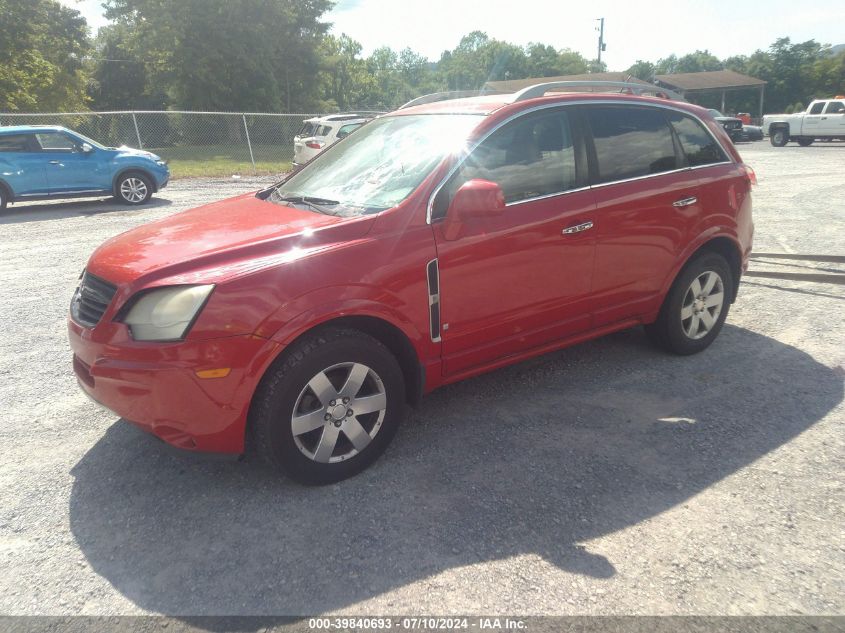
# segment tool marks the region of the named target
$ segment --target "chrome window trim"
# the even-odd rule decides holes
[[[660,176],[666,174],[726,164],[736,164],[730,153],[702,120],[697,116],[684,109],[661,103],[642,103],[602,99],[591,99],[580,101],[571,101],[542,104],[513,114],[502,120],[469,148],[456,162],[435,188],[429,198],[426,210],[426,224],[432,224],[432,213],[434,200],[446,183],[463,164],[468,156],[482,143],[490,136],[503,126],[520,117],[535,112],[552,108],[562,108],[585,105],[618,105],[660,108],[674,111],[693,118],[698,121],[716,144],[722,149],[728,160],[710,164],[684,168],[637,177],[592,185],[574,190],[568,190],[542,196],[509,203],[508,206],[599,187]]]
[[[595,184],[589,187],[592,189],[601,188],[610,185],[620,184],[657,177],[665,175],[696,170],[719,165],[733,164],[733,161],[722,161],[718,163],[712,163],[691,167],[686,167],[662,172],[624,179]]]
[[[550,198],[554,197],[567,195],[588,190],[592,187],[586,186],[574,189],[570,189],[563,191],[524,199],[511,202],[504,205],[507,207],[515,206],[526,203]]]

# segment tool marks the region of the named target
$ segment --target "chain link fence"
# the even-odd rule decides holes
[[[219,176],[241,174],[264,175],[287,171],[293,158],[293,139],[305,119],[322,115],[304,113],[290,114],[165,111],[122,111],[118,112],[97,112],[34,114],[0,113],[0,126],[23,125],[60,125],[89,137],[104,145],[116,147],[123,145],[149,150],[169,161],[174,177],[205,176]]]

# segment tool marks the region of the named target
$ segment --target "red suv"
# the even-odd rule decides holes
[[[707,348],[718,335],[747,264],[753,233],[750,190],[754,177],[719,124],[703,109],[686,103],[631,94],[546,93],[552,83],[514,93],[436,102],[404,108],[372,121],[281,182],[264,190],[187,211],[124,233],[103,244],[90,258],[71,306],[69,329],[74,369],[83,390],[112,411],[171,444],[186,449],[240,454],[248,433],[261,454],[293,478],[306,483],[326,483],[349,477],[374,461],[394,436],[406,406],[439,386],[641,323],[655,341],[673,353],[692,354]]]

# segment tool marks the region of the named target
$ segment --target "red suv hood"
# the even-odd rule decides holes
[[[116,284],[129,283],[149,275],[156,279],[183,276],[186,283],[199,274],[197,281],[218,282],[235,272],[253,269],[268,258],[284,259],[285,254],[307,252],[333,242],[353,240],[365,236],[375,217],[347,218],[331,216],[261,200],[251,193],[241,196],[213,203],[146,224],[108,240],[93,253],[87,267],[90,272]]]

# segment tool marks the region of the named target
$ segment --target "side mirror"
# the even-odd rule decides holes
[[[493,182],[480,179],[472,179],[463,184],[456,192],[453,197],[447,211],[444,237],[449,240],[457,238],[464,223],[468,220],[475,218],[495,217],[501,215],[506,209],[504,194],[500,186]]]
[[[89,153],[93,152],[94,150],[93,146],[88,143],[83,143],[80,148],[82,153],[88,154]]]

